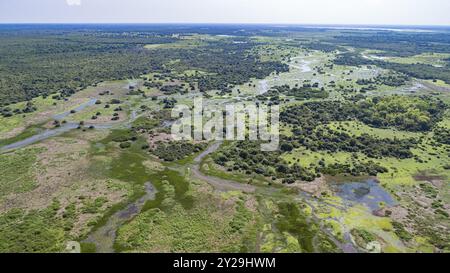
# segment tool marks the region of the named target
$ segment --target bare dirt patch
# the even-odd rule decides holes
[[[297,182],[289,186],[297,188],[301,190],[314,196],[320,197],[323,192],[328,192],[329,188],[326,180],[324,176],[317,178],[314,181],[310,182]]]
[[[440,180],[444,180],[444,178],[443,176],[433,175],[428,175],[421,173],[422,174],[418,174],[413,177],[416,181],[427,181]]]
[[[21,194],[15,194],[7,197],[5,201],[1,206],[1,210],[12,208],[37,209],[43,208],[51,204],[53,198],[63,189],[72,185],[75,181],[80,180],[86,177],[85,171],[88,167],[88,161],[86,158],[86,150],[88,147],[88,142],[80,139],[60,138],[56,138],[37,144],[36,147],[41,147],[46,150],[38,155],[37,163],[33,170],[36,176],[37,188],[29,192]]]
[[[171,134],[163,133],[158,133],[156,134],[150,134],[148,137],[148,141],[149,145],[152,149],[156,149],[158,144],[163,143],[167,143],[174,140]]]
[[[85,201],[92,201],[98,198],[103,197],[106,201],[97,213],[80,213],[75,221],[74,226],[71,232],[74,237],[89,231],[89,222],[90,222],[102,216],[103,212],[113,205],[125,200],[127,197],[127,189],[124,187],[126,183],[114,180],[86,180],[84,181],[80,181],[72,186],[59,193],[57,198],[60,202],[63,209],[58,212],[61,216],[64,212],[64,208],[70,204],[75,204],[78,212],[81,212],[85,205]]]

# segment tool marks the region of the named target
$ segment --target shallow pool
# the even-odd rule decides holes
[[[336,190],[337,195],[342,198],[350,204],[362,204],[366,206],[372,210],[378,210],[382,208],[382,203],[386,206],[391,207],[397,205],[397,203],[393,197],[374,179],[369,179],[364,181],[358,182],[347,182],[333,183]]]

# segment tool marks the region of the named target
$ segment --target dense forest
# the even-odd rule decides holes
[[[284,183],[292,183],[297,180],[310,181],[314,180],[319,175],[314,172],[316,171],[306,169],[297,164],[289,166],[285,160],[281,159],[281,151],[273,152],[265,152],[260,150],[260,143],[253,141],[240,141],[231,146],[221,149],[221,151],[214,156],[214,161],[218,164],[226,167],[228,171],[240,171],[246,174],[255,174],[273,178],[274,179],[282,179]]]
[[[187,142],[172,142],[168,143],[162,143],[157,146],[152,152],[154,154],[165,161],[174,161],[179,160],[191,155],[199,152],[203,150],[207,147],[207,143],[200,143],[194,144]]]
[[[283,95],[293,97],[298,100],[319,99],[323,99],[328,98],[329,94],[324,88],[313,87],[309,84],[305,84],[302,86],[297,85],[292,88],[288,85],[276,86],[274,87],[264,94],[257,97],[260,100],[265,101],[269,100],[273,104],[279,104],[280,100],[280,95]]]
[[[322,174],[378,175],[388,170],[372,161],[359,160],[356,154],[360,153],[371,159],[381,159],[387,157],[401,159],[414,158],[420,160],[412,153],[412,149],[417,148],[420,141],[416,138],[396,139],[375,137],[365,133],[359,136],[355,136],[348,133],[334,130],[323,126],[337,121],[350,121],[357,120],[375,128],[396,128],[400,130],[418,132],[427,132],[435,128],[437,122],[441,120],[446,107],[442,101],[429,97],[408,97],[395,95],[386,97],[377,97],[345,102],[333,101],[308,102],[303,104],[287,107],[281,114],[281,121],[292,127],[292,136],[283,136],[279,150],[275,152],[266,152],[260,151],[259,143],[249,141],[239,142],[224,148],[214,158],[216,163],[225,167],[230,171],[235,171],[265,176],[274,179],[280,179],[285,183],[292,183],[297,180],[310,181]],[[281,156],[301,147],[314,151],[323,151],[328,153],[345,152],[353,154],[355,158],[353,164],[326,164],[322,161],[305,168],[296,163],[288,164]],[[301,88],[290,88],[286,86],[280,86],[271,91],[271,97],[278,92],[287,93]],[[447,132],[442,129],[436,129],[435,134],[438,141],[445,141]]]
[[[364,99],[355,103],[350,101],[346,102],[332,101],[304,103],[306,104],[291,107],[282,112],[280,117],[283,122],[297,126],[305,131],[311,131],[321,124],[326,124],[333,121],[343,121],[358,120],[371,126],[377,128],[383,128],[394,127],[401,130],[412,131],[430,131],[436,123],[441,120],[447,107],[445,103],[438,99],[430,97],[418,97],[390,96],[388,97],[376,97],[369,99]],[[297,119],[300,115],[303,119]]]
[[[179,34],[190,36],[189,27],[183,28],[174,27],[162,28],[158,26],[136,27],[135,32],[124,32],[121,26],[104,26],[100,27],[90,26],[75,28],[71,26],[61,29],[51,27],[37,28],[30,26],[14,33],[14,28],[0,28],[0,56],[0,105],[4,106],[16,102],[29,100],[37,96],[61,92],[64,96],[68,96],[87,86],[106,80],[132,78],[150,72],[163,72],[169,70],[181,71],[195,69],[206,73],[191,75],[190,80],[197,83],[200,91],[213,90],[228,92],[236,85],[243,84],[251,78],[263,78],[274,72],[288,72],[288,66],[279,62],[270,61],[262,62],[258,56],[251,53],[254,47],[263,43],[250,38],[253,35],[264,33],[270,36],[282,35],[285,30],[271,27],[259,28],[248,27],[244,30],[231,26],[215,29],[203,28],[204,33],[219,31],[237,36],[235,41],[225,40],[204,41],[195,47],[156,48],[151,50],[144,49],[144,45],[176,43],[180,41]],[[341,51],[334,63],[349,65],[374,65],[399,72],[406,75],[423,79],[443,79],[450,84],[450,66],[439,67],[423,64],[403,64],[364,59],[356,52],[348,52],[343,46],[350,45],[360,48],[380,50],[394,56],[409,56],[429,52],[450,53],[450,35],[427,33],[407,34],[378,31],[379,32],[343,33],[323,42],[305,42],[297,38],[287,43],[300,47],[327,52]],[[171,87],[164,87],[168,93],[180,92]],[[392,79],[381,79],[387,83],[396,84]],[[311,30],[300,28],[303,32]],[[396,77],[402,84],[403,79]]]
[[[20,101],[28,100],[37,96],[50,94],[62,91],[68,95],[95,83],[111,79],[121,79],[137,77],[143,73],[162,69],[162,60],[151,55],[151,53],[143,49],[140,45],[144,44],[173,42],[173,39],[151,35],[145,38],[114,34],[108,34],[97,35],[93,33],[76,32],[69,35],[61,36],[61,31],[50,31],[42,33],[28,32],[11,35],[7,32],[0,32],[1,43],[0,48],[0,55],[4,57],[0,58],[0,103],[4,105]]]
[[[296,146],[301,146],[296,142],[291,139],[285,139],[280,146],[280,150],[276,152],[262,152],[257,142],[247,141],[238,142],[231,146],[226,147],[214,156],[214,162],[224,167],[229,171],[241,172],[250,175],[261,175],[275,180],[280,179],[283,183],[290,184],[296,181],[311,181],[323,174],[335,175],[338,174],[347,174],[355,176],[366,175],[374,175],[387,172],[387,169],[371,161],[364,162],[356,160],[352,165],[348,164],[326,164],[321,160],[307,168],[303,167],[297,162],[290,164],[281,157],[284,153],[289,152]],[[381,145],[379,141],[372,146]],[[366,143],[372,140],[368,139]]]
[[[194,47],[165,48],[163,47],[150,50],[144,49],[145,44],[163,44],[179,42],[180,39],[162,35],[156,32],[138,32],[134,33],[104,32],[100,34],[93,30],[79,30],[63,36],[64,31],[50,29],[46,31],[38,32],[31,30],[21,32],[15,35],[9,35],[12,31],[0,30],[0,37],[2,41],[0,48],[0,71],[0,104],[4,106],[13,103],[27,100],[42,95],[46,96],[58,92],[64,95],[70,95],[88,86],[106,80],[132,78],[151,72],[163,72],[169,70],[181,71],[194,69],[206,72],[205,74],[191,76],[191,80],[197,82],[201,91],[216,90],[227,92],[235,85],[245,83],[251,78],[263,78],[274,72],[283,72],[288,71],[288,66],[278,62],[261,62],[259,57],[250,53],[251,48],[261,43],[246,41],[238,43],[227,41],[209,41]],[[170,93],[174,90],[165,90]]]
[[[423,53],[450,53],[450,34],[447,32],[427,32],[405,33],[389,31],[372,31],[344,34],[335,36],[331,41],[344,45],[350,45],[357,48],[362,48],[383,51],[383,56],[388,56],[407,57],[417,55]]]

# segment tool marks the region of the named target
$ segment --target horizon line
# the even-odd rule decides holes
[[[157,22],[0,22],[0,25],[258,25],[275,26],[279,25],[292,26],[354,26],[389,27],[389,26],[404,27],[450,27],[450,24],[446,25],[440,24],[407,24],[403,23],[395,24],[383,23],[379,24],[367,23],[286,23],[280,22],[266,23],[262,23],[254,22],[256,23],[224,22]]]

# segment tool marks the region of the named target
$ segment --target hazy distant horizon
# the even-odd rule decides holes
[[[450,27],[450,23],[446,25],[432,24],[358,24],[351,24],[329,23],[325,24],[315,23],[280,23],[276,22],[270,23],[250,23],[232,22],[228,23],[206,22],[116,22],[110,21],[112,22],[97,22],[99,23],[91,22],[0,22],[0,25],[172,25],[176,26],[189,25],[222,25],[237,26],[241,25],[256,26],[302,27],[327,27],[334,28],[332,27],[366,28],[387,28],[391,27],[408,28],[414,27],[423,28],[431,27],[434,28],[438,28],[442,27],[445,28]]]
[[[206,28],[218,27],[230,30],[238,31],[238,29],[245,29],[264,28],[289,31],[297,29],[308,29],[320,31],[323,30],[327,31],[338,30],[350,31],[354,30],[371,31],[381,31],[429,33],[445,33],[450,32],[450,25],[382,25],[346,24],[305,24],[253,23],[178,23],[131,23],[116,23],[112,22],[100,23],[19,23],[4,23],[0,22],[0,30],[28,29],[33,29],[37,27],[62,27],[67,27],[72,29],[101,28],[110,29],[115,27],[122,28],[135,28],[135,30],[144,31],[152,30],[151,27],[172,27],[175,33],[178,28],[181,32],[185,28],[199,27]],[[144,27],[149,27],[149,29]]]
[[[283,25],[326,25],[367,26],[450,26],[450,1],[446,0],[330,0],[195,0],[168,0],[162,1],[150,0],[15,0],[13,1],[0,1],[0,23],[5,24],[152,24],[232,24]]]

